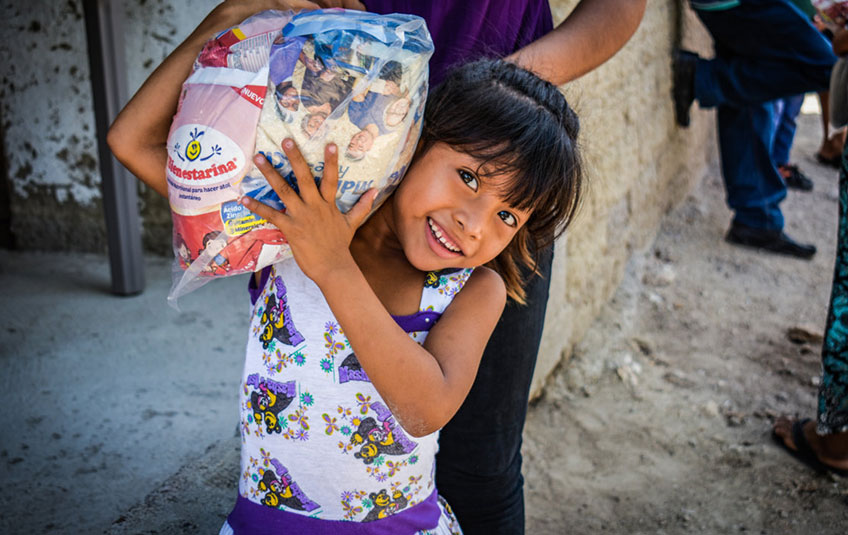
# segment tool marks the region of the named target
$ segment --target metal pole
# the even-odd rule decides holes
[[[127,100],[126,65],[124,55],[123,24],[123,12],[119,0],[83,0],[91,78],[102,186],[103,204],[106,224],[113,293],[120,295],[134,295],[144,290],[144,274],[137,192],[137,180],[113,156],[106,143],[106,136],[110,124]]]

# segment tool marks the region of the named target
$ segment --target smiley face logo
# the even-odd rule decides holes
[[[244,154],[241,148],[230,138],[224,134],[212,128],[190,124],[181,126],[169,135],[168,142],[168,154],[176,166],[169,176],[175,179],[181,177],[181,173],[192,173],[196,170],[205,172],[205,180],[210,181],[217,181],[228,180],[243,167]],[[198,178],[189,174],[189,183],[195,183]],[[208,166],[200,170],[203,165]]]
[[[201,152],[201,146],[200,142],[194,139],[187,145],[185,153],[186,157],[190,161],[194,161],[200,156]]]

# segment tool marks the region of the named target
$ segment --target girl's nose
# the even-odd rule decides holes
[[[457,224],[470,240],[478,240],[482,234],[482,217],[473,210],[466,210],[468,211],[458,212],[455,217]]]

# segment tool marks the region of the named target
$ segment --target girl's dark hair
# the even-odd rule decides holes
[[[505,250],[488,265],[505,279],[508,295],[523,305],[525,296],[521,265],[535,272],[540,252],[565,230],[575,215],[581,196],[582,169],[576,142],[579,129],[579,120],[557,87],[526,70],[503,60],[484,59],[465,64],[453,70],[444,81],[430,93],[426,105],[422,135],[418,149],[422,155],[440,141],[479,160],[481,165],[477,172],[483,176],[506,174],[513,177],[504,192],[506,201],[517,209],[532,210],[532,215]]]

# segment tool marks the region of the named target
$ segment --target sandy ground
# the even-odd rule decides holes
[[[814,416],[815,394],[820,372],[820,349],[835,254],[837,187],[836,171],[817,165],[812,157],[821,138],[820,116],[802,115],[792,157],[816,183],[813,193],[791,191],[783,205],[789,235],[820,247],[812,262],[776,256],[729,245],[722,240],[731,216],[725,205],[719,171],[712,172],[665,221],[653,246],[631,260],[621,286],[579,346],[573,358],[555,374],[542,399],[530,409],[524,444],[529,533],[684,533],[843,534],[848,532],[848,479],[818,475],[793,459],[771,439],[771,424],[778,414]],[[789,330],[800,326],[809,342],[791,342]]]
[[[819,115],[803,115],[793,157],[816,183],[813,193],[791,192],[784,206],[789,234],[819,246],[819,253],[809,262],[731,246],[722,240],[730,220],[717,167],[665,220],[653,245],[632,256],[620,288],[569,360],[552,375],[542,398],[531,404],[524,439],[528,534],[677,534],[690,533],[843,534],[848,532],[848,480],[814,473],[785,454],[771,439],[771,423],[778,413],[813,415],[819,368],[819,353],[835,253],[837,186],[835,171],[817,165],[812,158],[821,133]],[[161,281],[141,295],[79,320],[84,332],[64,331],[64,339],[87,341],[61,353],[37,333],[85,314],[93,288],[53,291],[54,301],[26,297],[44,286],[60,288],[61,277],[90,281],[92,276],[71,260],[37,277],[9,267],[10,255],[0,274],[15,310],[5,315],[0,347],[4,347],[3,402],[3,429],[0,439],[0,533],[215,533],[234,501],[238,466],[235,407],[229,408],[241,361],[220,348],[241,347],[238,319],[227,317],[231,330],[217,330],[200,369],[189,359],[173,359],[169,331],[157,326],[189,321],[199,326],[221,325],[215,307],[189,303],[188,317],[167,310]],[[810,341],[792,342],[787,333],[800,326]],[[221,299],[239,299],[243,286],[233,283]],[[119,330],[128,350],[112,347],[111,337]],[[140,354],[150,362],[134,369]],[[103,405],[102,418],[89,407]],[[85,414],[86,426],[73,423]]]

